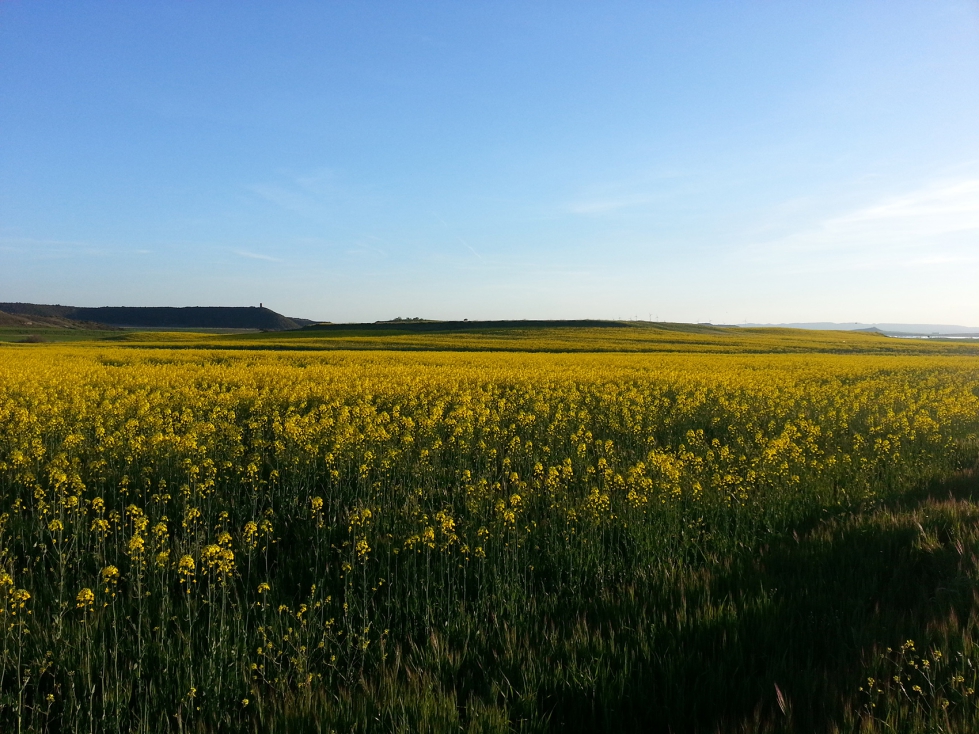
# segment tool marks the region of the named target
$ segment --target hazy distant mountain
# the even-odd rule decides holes
[[[150,328],[201,328],[287,330],[300,328],[301,324],[264,307],[105,307],[93,308],[23,303],[0,303],[0,312],[22,317],[35,317],[41,320],[65,320],[123,327]]]
[[[886,333],[894,333],[924,335],[963,335],[972,334],[979,335],[979,327],[972,327],[953,325],[919,324],[877,323],[858,323],[809,322],[805,323],[755,324],[750,323],[740,325],[751,327],[778,327],[817,330],[845,330],[849,331],[874,329]]]

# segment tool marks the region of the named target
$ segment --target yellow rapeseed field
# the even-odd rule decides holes
[[[819,518],[877,508],[975,461],[979,418],[979,362],[974,357],[805,354],[593,354],[434,352],[303,352],[149,349],[91,346],[3,347],[0,358],[0,728],[60,731],[185,731],[267,729],[276,718],[316,710],[321,730],[413,728],[420,721],[447,721],[446,730],[543,730],[560,721],[560,690],[596,690],[598,644],[584,602],[656,588],[659,601],[634,623],[678,630],[694,625],[693,600],[673,593],[672,580],[726,567]],[[433,699],[432,709],[376,723],[383,687]],[[508,668],[498,652],[537,644],[549,670],[533,679],[527,662]],[[564,617],[585,645],[575,654],[559,639]],[[715,588],[712,625],[735,612]]]

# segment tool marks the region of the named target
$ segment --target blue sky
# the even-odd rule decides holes
[[[719,322],[851,321],[979,324],[979,2],[641,2],[55,3],[12,0],[0,5],[0,299],[83,305],[265,305],[288,315],[342,321],[414,316],[433,318],[632,318]]]

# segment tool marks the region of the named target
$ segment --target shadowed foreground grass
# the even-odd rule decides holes
[[[856,514],[828,517],[776,539],[756,553],[697,573],[683,572],[658,584],[628,586],[593,597],[538,599],[511,619],[486,629],[458,625],[432,636],[427,645],[394,649],[382,675],[355,688],[291,699],[261,713],[257,731],[609,731],[800,732],[819,731],[918,732],[979,730],[979,708],[972,690],[979,687],[979,572],[979,477],[972,471],[891,505]]]

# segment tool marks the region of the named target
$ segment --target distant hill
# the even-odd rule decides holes
[[[0,311],[16,320],[33,320],[37,326],[68,326],[82,322],[120,327],[151,328],[186,328],[257,329],[278,331],[302,328],[301,324],[264,307],[100,307],[94,308],[22,303],[0,303]]]
[[[46,329],[50,328],[67,329],[90,329],[99,328],[101,325],[75,321],[59,316],[49,316],[30,314],[4,312],[0,309],[0,327],[10,327],[28,329]]]
[[[928,335],[979,335],[979,327],[971,327],[954,325],[926,324],[876,323],[874,324],[858,323],[808,322],[804,323],[756,324],[741,324],[741,326],[756,327],[777,327],[816,330],[877,331],[885,334]]]

